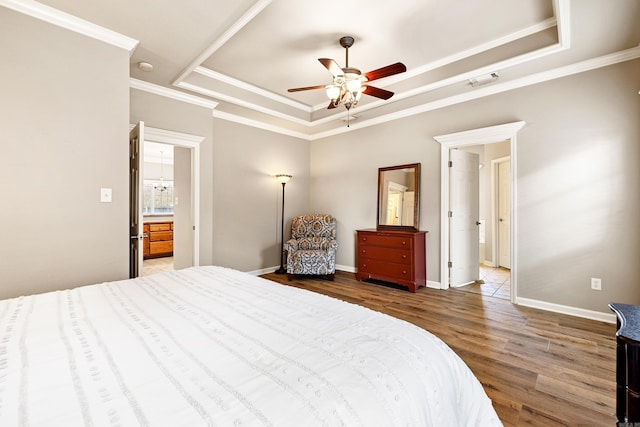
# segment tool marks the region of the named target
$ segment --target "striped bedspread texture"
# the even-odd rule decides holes
[[[206,266],[0,301],[0,426],[388,426],[502,426],[482,386],[461,359],[436,336],[414,325],[373,310],[222,267]]]

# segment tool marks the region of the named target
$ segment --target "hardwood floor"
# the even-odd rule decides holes
[[[302,277],[289,282],[286,275],[268,274],[261,276],[288,285],[320,293],[377,310],[413,323],[440,337],[464,360],[482,383],[504,426],[615,426],[615,325],[513,305],[507,299],[453,289],[445,291],[421,288],[414,294],[399,286],[376,284],[356,281],[355,274],[337,271],[334,282],[312,277]]]

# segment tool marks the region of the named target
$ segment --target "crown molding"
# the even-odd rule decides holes
[[[310,135],[303,133],[294,131],[274,125],[269,124],[255,120],[242,117],[237,115],[216,110],[212,110],[212,116],[216,118],[264,130],[309,141],[313,139]]]
[[[571,45],[571,35],[570,4],[570,0],[553,0],[553,5],[554,13],[557,18],[558,36],[558,41],[561,46],[568,47]]]
[[[289,98],[261,88],[239,80],[207,68],[205,67],[199,66],[193,71],[204,76],[230,85],[273,100],[280,103],[285,104],[310,114],[312,112],[312,108],[307,105]]]
[[[191,104],[201,106],[206,108],[215,109],[219,103],[169,88],[133,78],[129,78],[129,84],[131,89],[135,89],[172,99]]]
[[[33,0],[0,0],[0,5],[18,12],[40,20],[66,29],[101,41],[129,51],[130,56],[139,43],[139,41],[111,30],[92,23]]]
[[[195,92],[240,106],[249,109],[275,117],[281,118],[293,123],[305,126],[310,126],[310,121],[301,119],[275,110],[260,106],[256,104],[234,97],[193,84],[184,82],[180,82],[175,86]]]

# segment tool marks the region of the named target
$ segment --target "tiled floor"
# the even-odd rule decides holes
[[[480,281],[472,284],[457,288],[456,289],[470,292],[479,293],[488,296],[510,300],[510,290],[511,286],[510,279],[510,270],[501,267],[497,268],[480,265]]]
[[[172,271],[173,269],[173,257],[165,257],[161,258],[157,258],[149,259],[144,260],[143,265],[143,276],[147,276],[153,274],[161,272]]]

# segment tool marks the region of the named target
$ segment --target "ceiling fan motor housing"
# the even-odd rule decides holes
[[[354,43],[354,38],[351,36],[345,36],[341,38],[340,38],[339,42],[342,47],[345,48],[350,48]]]

